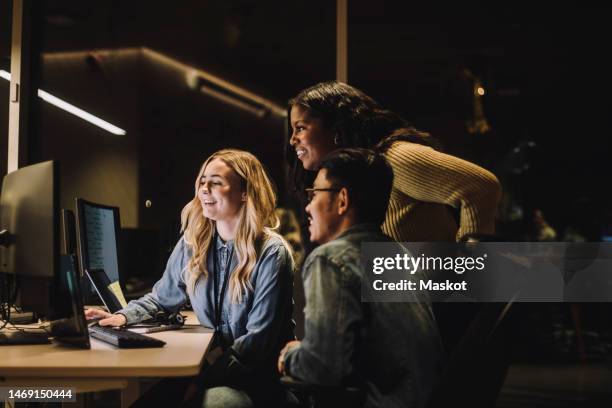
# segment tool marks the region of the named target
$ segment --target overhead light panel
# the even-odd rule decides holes
[[[272,114],[278,117],[285,118],[287,114],[286,108],[232,83],[198,68],[188,65],[156,51],[147,48],[143,48],[143,54],[152,61],[156,63],[171,67],[182,73],[185,77],[186,83],[189,88],[196,90],[223,102],[244,110],[260,118]]]
[[[39,89],[38,92],[38,96],[45,101],[84,120],[101,128],[115,135],[125,135],[126,131],[73,105],[43,90]],[[10,73],[0,69],[0,77],[6,80],[10,81],[11,77]]]
[[[266,106],[244,96],[244,94],[237,93],[225,87],[206,79],[198,74],[196,70],[189,70],[186,75],[187,86],[192,89],[196,89],[203,93],[223,102],[248,112],[260,118],[267,116],[270,111]]]

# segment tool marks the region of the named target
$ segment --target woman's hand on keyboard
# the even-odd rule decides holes
[[[85,309],[85,316],[87,320],[101,319],[97,323],[102,326],[108,326],[119,327],[125,325],[127,321],[126,317],[122,314],[112,314],[102,310],[98,309]]]

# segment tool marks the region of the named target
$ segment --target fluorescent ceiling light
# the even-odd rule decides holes
[[[45,101],[80,118],[93,124],[107,131],[116,135],[125,135],[126,131],[103,120],[69,103],[61,99],[54,96],[43,90],[39,89],[38,92],[38,96]],[[0,69],[0,77],[10,81],[11,75],[6,71]]]
[[[47,102],[64,110],[109,132],[118,135],[125,135],[126,131],[103,120],[71,104],[61,99],[54,96],[43,90],[39,89],[38,92],[39,97]]]

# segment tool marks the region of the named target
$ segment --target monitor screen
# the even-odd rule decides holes
[[[120,226],[119,217],[119,208],[94,203],[78,198],[76,202],[77,211],[78,243],[80,259],[81,275],[86,270],[90,270],[99,269],[104,270],[110,282],[115,282],[120,281],[117,247],[117,238]]]

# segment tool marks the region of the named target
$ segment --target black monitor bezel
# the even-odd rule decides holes
[[[84,218],[84,205],[88,205],[90,206],[113,211],[113,215],[115,226],[115,241],[117,249],[117,265],[120,285],[123,291],[125,291],[123,278],[120,266],[120,243],[119,239],[120,225],[120,212],[119,207],[97,203],[81,198],[75,198],[76,208],[77,242],[78,263],[81,277],[85,277],[85,270],[90,268],[88,255],[87,240],[81,237],[86,237]]]

